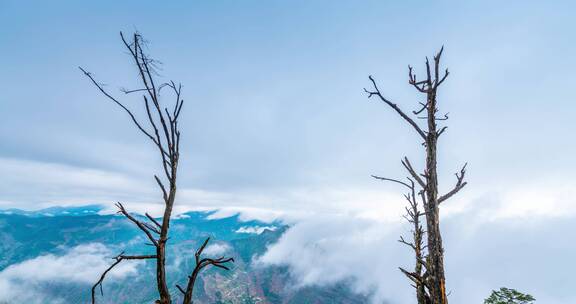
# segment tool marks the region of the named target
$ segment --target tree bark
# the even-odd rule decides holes
[[[430,293],[433,303],[442,304],[448,303],[446,293],[444,267],[444,253],[440,229],[440,224],[438,202],[437,152],[437,138],[438,140],[436,121],[436,89],[434,88],[427,93],[428,105],[427,112],[428,130],[426,142],[426,172],[425,170],[427,204],[426,208],[427,238],[429,258],[429,266]]]
[[[157,252],[158,259],[157,260],[157,285],[160,297],[159,304],[171,304],[171,296],[167,286],[165,262],[166,258],[166,243],[168,239],[169,223],[170,220],[176,193],[176,184],[171,181],[170,192],[166,204],[163,217],[162,226],[158,243]],[[172,178],[175,182],[176,176],[176,170],[172,170]],[[177,159],[174,164],[177,166]]]

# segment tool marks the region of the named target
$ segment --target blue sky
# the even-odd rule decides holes
[[[158,169],[155,151],[135,130],[124,115],[96,91],[77,69],[79,65],[90,71],[112,91],[135,85],[135,75],[117,33],[138,30],[150,41],[150,53],[164,63],[161,75],[184,84],[183,141],[180,186],[180,208],[222,209],[223,214],[240,211],[247,217],[283,217],[306,222],[318,214],[335,216],[333,223],[343,214],[365,220],[394,222],[402,208],[400,189],[370,180],[369,174],[404,176],[399,160],[406,154],[418,165],[422,165],[422,151],[415,133],[384,105],[366,98],[362,88],[369,86],[367,75],[374,75],[384,93],[407,110],[415,108],[420,97],[407,83],[407,64],[421,71],[423,60],[445,45],[445,64],[452,71],[440,95],[440,108],[450,113],[449,128],[440,145],[441,190],[450,188],[454,173],[463,162],[469,162],[469,187],[444,207],[447,222],[471,219],[459,246],[499,235],[526,235],[527,231],[559,233],[551,227],[561,226],[576,216],[574,180],[576,145],[570,136],[575,131],[576,91],[572,89],[576,58],[576,44],[573,38],[575,3],[568,1],[174,1],[169,3],[122,1],[77,2],[1,1],[0,6],[0,57],[2,92],[0,99],[0,183],[0,208],[38,209],[47,206],[125,201],[135,209],[157,208],[152,175]],[[567,300],[553,297],[561,288],[531,286],[529,280],[520,278],[517,283],[549,297],[547,303]],[[477,231],[484,226],[498,227],[492,235]],[[292,263],[281,254],[277,254],[275,262]],[[482,280],[471,275],[461,282]],[[125,101],[137,109],[137,99]],[[572,246],[564,254],[576,251]]]

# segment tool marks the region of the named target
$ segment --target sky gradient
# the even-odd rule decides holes
[[[574,241],[562,248],[538,246],[560,237],[561,229],[576,218],[575,162],[576,144],[569,135],[576,131],[576,91],[572,89],[576,60],[576,44],[573,38],[575,4],[571,1],[334,1],[175,1],[168,3],[121,1],[78,2],[0,1],[0,57],[2,92],[0,107],[0,208],[37,209],[54,205],[111,204],[119,199],[135,210],[160,208],[152,176],[159,168],[154,149],[129,122],[128,117],[97,92],[76,67],[83,66],[121,98],[120,88],[137,86],[135,71],[117,33],[139,31],[150,41],[149,54],[163,62],[162,77],[183,83],[185,104],[183,111],[179,209],[220,209],[222,216],[240,211],[247,218],[282,218],[297,225],[263,260],[268,263],[285,263],[294,267],[296,276],[323,284],[288,255],[298,244],[325,240],[343,266],[341,273],[321,278],[355,278],[359,291],[376,293],[375,299],[404,303],[409,289],[382,289],[390,280],[408,284],[394,270],[405,251],[395,243],[403,204],[400,188],[372,180],[370,174],[404,177],[400,159],[405,155],[421,168],[424,153],[415,132],[381,102],[367,99],[362,89],[369,86],[368,75],[373,75],[385,95],[407,111],[415,109],[422,96],[407,84],[407,64],[411,64],[421,74],[425,56],[431,56],[444,45],[444,64],[452,71],[439,95],[439,109],[450,113],[449,127],[439,145],[440,190],[450,189],[457,169],[468,161],[469,186],[444,206],[449,285],[453,287],[456,304],[472,297],[478,302],[500,284],[526,289],[544,303],[567,303],[575,300],[566,287],[554,283],[558,261],[576,252]],[[389,274],[358,272],[349,266],[351,253],[337,246],[341,235],[370,257],[372,252],[389,251]],[[504,280],[490,281],[498,270],[522,268],[529,258],[512,259],[530,249],[547,257],[537,274],[543,281],[528,278],[527,272],[512,273]],[[485,267],[470,272],[465,257],[478,258]],[[334,228],[312,234],[298,233],[321,226]],[[140,99],[124,99],[133,109],[141,109]],[[356,241],[358,235],[366,236],[362,247]],[[355,233],[346,236],[342,228]],[[475,244],[485,244],[477,252]]]

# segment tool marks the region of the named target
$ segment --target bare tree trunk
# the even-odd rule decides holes
[[[444,253],[440,228],[440,220],[439,205],[463,188],[467,184],[464,180],[466,165],[461,168],[460,172],[456,174],[457,182],[453,189],[440,197],[438,193],[437,153],[438,138],[448,128],[445,126],[438,130],[436,121],[443,121],[448,119],[447,113],[442,117],[437,116],[438,109],[437,104],[437,89],[446,79],[449,74],[448,69],[441,77],[439,68],[443,47],[434,57],[434,66],[432,70],[429,61],[426,57],[426,69],[427,77],[419,82],[409,65],[409,83],[420,92],[426,94],[426,103],[420,103],[421,107],[411,113],[418,115],[425,111],[426,117],[416,117],[427,121],[426,127],[424,131],[415,120],[406,114],[394,103],[384,97],[381,93],[374,79],[370,76],[369,78],[373,85],[373,91],[365,90],[369,98],[375,95],[394,110],[408,123],[415,129],[422,140],[426,150],[426,167],[423,175],[416,172],[406,157],[402,163],[409,173],[411,185],[396,180],[385,178],[379,178],[385,180],[398,182],[412,189],[414,194],[414,180],[421,189],[419,193],[424,207],[424,212],[426,219],[427,254],[425,263],[423,259],[422,247],[418,247],[418,242],[422,239],[414,232],[414,243],[405,242],[401,237],[402,242],[412,247],[415,251],[416,261],[415,272],[409,272],[401,268],[402,272],[415,283],[418,303],[448,304],[444,266]],[[414,206],[414,202],[408,199],[412,206],[416,216],[410,216],[409,221],[415,224],[415,231],[418,231],[418,213]],[[422,275],[422,266],[427,269]]]
[[[427,273],[424,273],[424,260],[423,245],[423,236],[424,232],[420,223],[420,216],[423,215],[418,209],[418,204],[414,189],[414,184],[411,180],[412,192],[410,206],[407,210],[407,219],[413,226],[412,235],[413,239],[413,243],[408,243],[401,237],[399,241],[413,248],[415,260],[415,263],[413,277],[416,278],[413,285],[416,290],[417,304],[426,304],[429,297],[428,293],[426,291],[426,277]],[[400,267],[401,272],[408,273],[401,268]]]
[[[160,297],[159,304],[171,304],[171,296],[167,285],[165,265],[166,261],[166,243],[168,239],[169,224],[169,220],[171,217],[172,209],[174,203],[176,192],[176,186],[174,182],[174,185],[170,187],[170,191],[164,212],[163,219],[168,219],[168,220],[163,220],[158,243],[157,252],[158,259],[157,260],[157,285]],[[172,171],[173,179],[176,180],[176,172]]]
[[[419,212],[415,209],[417,215],[418,214],[415,218],[413,235],[415,247],[414,246],[415,262],[415,268],[414,273],[421,279],[415,285],[418,304],[426,304],[427,302],[428,295],[426,291],[426,280],[423,274],[423,263],[424,259],[422,247],[422,241],[423,232],[422,228],[419,223]]]
[[[426,142],[426,170],[424,174],[426,178],[426,188],[427,204],[425,208],[426,213],[429,266],[430,293],[434,303],[448,303],[446,295],[444,268],[444,254],[440,229],[440,224],[438,202],[437,154],[436,110],[436,87],[427,93],[428,105],[427,110],[428,130]]]

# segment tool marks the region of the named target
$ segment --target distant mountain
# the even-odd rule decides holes
[[[7,215],[20,215],[30,217],[40,217],[63,216],[82,216],[98,214],[104,208],[99,205],[87,205],[76,207],[75,206],[69,207],[63,207],[57,206],[34,211],[29,211],[18,209],[8,209],[0,210],[0,214]]]
[[[169,263],[169,281],[176,303],[180,302],[180,294],[174,284],[183,284],[193,267],[193,252],[206,237],[211,236],[213,240],[210,253],[235,257],[233,269],[228,272],[217,269],[211,269],[202,274],[195,291],[195,303],[263,303],[288,303],[292,304],[319,303],[367,303],[367,297],[351,293],[343,283],[327,287],[309,287],[294,289],[295,285],[286,268],[255,266],[253,262],[255,257],[264,253],[267,247],[277,241],[288,227],[278,222],[270,224],[257,221],[240,221],[238,216],[216,219],[209,219],[210,212],[191,212],[176,217],[171,224]],[[69,249],[88,244],[104,244],[112,253],[124,252],[138,254],[150,252],[151,248],[147,246],[139,231],[124,218],[116,215],[100,215],[101,207],[95,205],[81,207],[54,207],[32,212],[13,209],[0,211],[0,271],[7,270],[9,266],[28,261],[42,255],[63,256]],[[104,295],[99,297],[98,303],[153,303],[156,298],[153,273],[155,267],[149,262],[140,264],[136,275],[122,278],[108,277],[104,285]],[[44,303],[89,303],[91,283],[85,282],[55,280],[47,282],[35,282],[31,285],[42,293]],[[27,282],[12,282],[16,284],[27,284]]]

